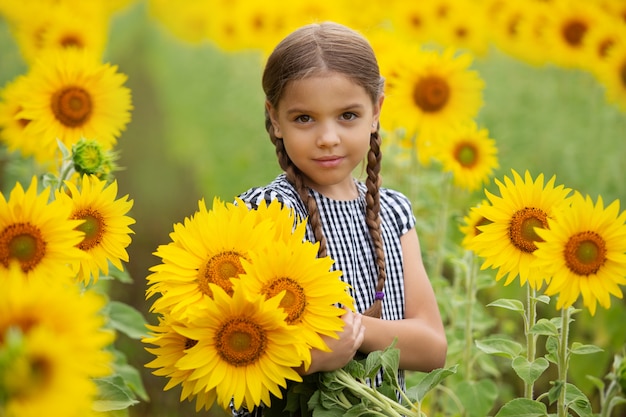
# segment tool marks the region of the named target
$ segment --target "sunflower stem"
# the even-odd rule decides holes
[[[466,295],[465,314],[465,344],[464,353],[465,375],[466,380],[471,381],[473,360],[472,362],[472,348],[474,344],[473,333],[473,316],[472,312],[476,299],[476,286],[477,264],[474,255],[472,251],[466,251],[467,266],[465,283],[466,285],[465,291]]]
[[[563,308],[561,312],[561,328],[560,341],[558,349],[558,374],[559,382],[561,385],[557,405],[557,417],[567,417],[566,389],[569,357],[568,356],[568,342],[569,332],[570,312],[570,308]]]
[[[434,267],[432,277],[441,278],[443,271],[444,245],[446,241],[448,217],[448,215],[452,185],[452,172],[442,172],[442,182],[441,203],[436,232],[437,242],[435,254]]]
[[[536,322],[536,306],[537,302],[536,293],[536,289],[531,287],[531,285],[527,282],[527,318],[525,321],[525,328],[527,351],[527,359],[529,363],[533,363],[536,355],[536,348],[537,336],[531,331]],[[525,383],[525,397],[532,400],[534,396],[534,382]]]

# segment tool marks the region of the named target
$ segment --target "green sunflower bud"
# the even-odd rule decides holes
[[[82,176],[83,174],[94,175],[103,180],[108,180],[113,172],[118,169],[115,163],[117,156],[114,152],[105,150],[100,143],[94,140],[87,140],[83,138],[72,147],[72,161],[76,172]]]

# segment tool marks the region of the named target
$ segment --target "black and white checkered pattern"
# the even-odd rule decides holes
[[[342,271],[342,279],[352,287],[352,292],[358,313],[365,311],[374,301],[377,278],[377,270],[374,258],[373,245],[365,220],[365,200],[366,186],[361,182],[356,182],[360,194],[356,200],[344,201],[332,200],[313,190],[310,191],[316,200],[319,209],[324,235],[327,240],[327,253],[335,262],[332,269]],[[381,187],[380,192],[380,206],[381,228],[384,244],[387,278],[385,282],[382,316],[384,320],[398,320],[404,318],[404,306],[405,302],[403,265],[400,237],[414,227],[416,220],[409,200],[402,193]],[[269,202],[276,199],[288,207],[294,209],[295,214],[301,218],[307,217],[308,213],[305,206],[294,187],[287,181],[285,174],[281,174],[272,182],[264,187],[254,187],[239,196],[251,207],[257,207],[263,201]],[[314,241],[313,229],[307,224],[307,239]],[[250,415],[234,413],[235,416]],[[401,370],[400,381],[404,379]]]

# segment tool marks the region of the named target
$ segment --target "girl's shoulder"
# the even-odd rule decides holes
[[[396,190],[385,188],[380,188],[380,200],[381,212],[383,219],[386,218],[393,222],[402,235],[414,227],[415,227],[416,221],[411,202],[408,197],[401,192]]]
[[[264,201],[269,204],[272,200],[277,200],[281,203],[290,208],[296,208],[302,204],[297,192],[291,183],[286,178],[284,173],[277,176],[273,181],[266,185],[262,186],[253,187],[242,193],[238,197],[245,202],[252,208],[256,208]]]
[[[381,204],[388,205],[392,207],[403,207],[409,210],[412,210],[412,205],[408,197],[400,191],[388,188],[381,187],[379,192]]]

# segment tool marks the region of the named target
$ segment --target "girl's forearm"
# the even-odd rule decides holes
[[[400,369],[428,372],[444,366],[447,352],[447,341],[443,332],[422,319],[384,320],[368,317],[363,317],[363,322],[366,328],[364,340],[359,350],[366,354],[376,350],[383,350],[395,340],[397,341],[395,347],[400,350]]]

